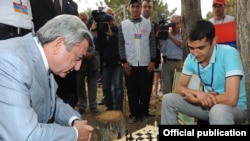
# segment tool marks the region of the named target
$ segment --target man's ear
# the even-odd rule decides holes
[[[64,38],[62,37],[57,37],[54,41],[53,50],[53,54],[58,54],[58,53],[60,50],[60,48],[61,50],[64,44]]]
[[[212,45],[215,45],[217,42],[217,37],[216,35],[213,39]]]

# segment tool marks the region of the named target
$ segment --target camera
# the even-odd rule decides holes
[[[107,14],[104,12],[103,11],[103,7],[98,7],[98,10],[94,10],[92,11],[91,20],[91,24],[93,23],[93,19],[96,23],[97,25],[97,31],[103,33],[108,32],[109,28],[108,23],[106,23],[112,21],[113,17],[112,16]]]
[[[159,29],[158,37],[159,39],[163,39],[164,40],[168,39],[168,35],[169,27],[174,27],[177,25],[174,23],[167,23],[166,16],[165,14],[161,14],[160,20],[159,23],[159,27],[158,31]]]

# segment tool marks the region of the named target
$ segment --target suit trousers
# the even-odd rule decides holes
[[[140,117],[141,116],[148,116],[148,111],[151,94],[153,81],[153,77],[154,71],[150,72],[147,70],[147,66],[143,66],[139,67],[132,67],[131,73],[130,75],[126,75],[125,73],[125,79],[127,90],[128,100],[130,112],[130,116]]]

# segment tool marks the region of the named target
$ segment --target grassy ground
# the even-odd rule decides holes
[[[150,113],[155,115],[155,117],[151,117],[150,116],[148,125],[154,125],[156,120],[157,124],[161,123],[160,122],[160,117],[161,99],[163,97],[159,96],[152,96],[151,98],[149,112],[150,110]],[[125,125],[124,125],[126,129],[127,130],[132,133],[133,132],[138,130],[146,126],[146,124],[140,121],[133,124],[129,124],[128,122],[129,116],[130,113],[129,113],[127,97],[126,93],[124,93],[124,99],[125,97],[124,104],[124,110],[123,115],[125,123]],[[89,109],[86,109],[86,112],[82,115],[83,119],[89,120],[87,122],[95,128],[95,130],[91,141],[98,141],[96,129],[96,116],[101,113],[106,111],[106,107],[102,105],[98,105],[99,114],[93,114]],[[102,96],[102,91],[100,87],[98,89],[97,98],[97,102],[101,100]]]

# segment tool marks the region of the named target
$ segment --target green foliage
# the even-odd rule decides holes
[[[91,8],[87,8],[85,12],[88,14],[89,18],[90,18],[92,13],[92,9]]]
[[[173,9],[170,13],[168,10],[168,5],[167,3],[163,3],[163,1],[161,0],[157,1],[154,1],[153,4],[153,10],[154,8],[151,18],[152,20],[158,22],[160,20],[160,16],[163,12],[166,16],[167,20],[169,20],[172,15],[176,12],[177,8]]]
[[[227,0],[227,6],[225,10],[225,13],[229,15],[235,16],[235,4],[236,4],[235,0]]]

